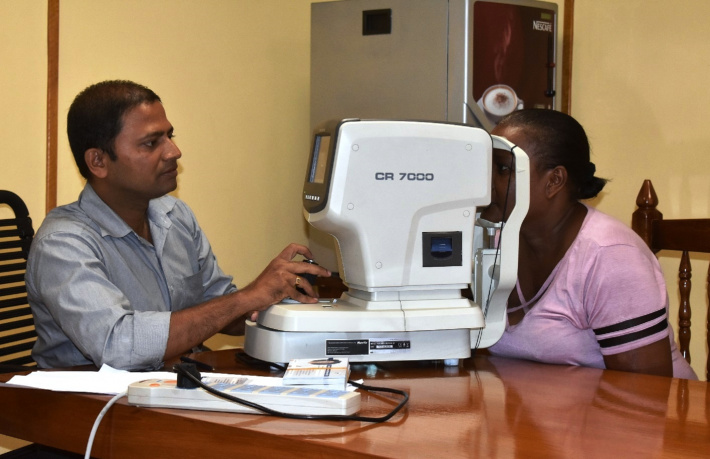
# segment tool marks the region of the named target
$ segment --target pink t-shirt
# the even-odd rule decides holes
[[[522,307],[531,306],[521,321],[514,325],[508,324],[502,338],[488,350],[494,355],[520,358],[549,363],[605,368],[603,356],[617,354],[648,345],[666,337],[671,341],[674,378],[698,379],[675,345],[672,330],[668,323],[668,299],[664,278],[658,261],[638,235],[620,221],[587,206],[588,211],[578,236],[534,299],[522,299]]]

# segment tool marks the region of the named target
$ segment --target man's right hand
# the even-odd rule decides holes
[[[253,297],[254,304],[258,306],[255,311],[262,310],[289,297],[302,303],[316,303],[318,298],[311,284],[299,274],[306,273],[322,277],[330,277],[330,271],[313,263],[304,263],[300,260],[293,260],[298,254],[310,260],[313,256],[308,247],[293,243],[288,246],[275,258],[269,264],[254,281],[241,290]],[[303,292],[299,291],[299,287]]]

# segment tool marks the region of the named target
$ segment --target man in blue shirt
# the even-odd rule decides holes
[[[293,243],[285,248],[252,283],[238,290],[219,267],[208,241],[187,204],[167,194],[177,188],[177,162],[182,154],[173,140],[173,128],[167,118],[160,98],[150,89],[129,81],[106,81],[88,87],[76,97],[69,110],[67,127],[70,145],[80,172],[88,181],[77,202],[51,210],[37,232],[30,254],[26,274],[29,301],[35,318],[38,339],[32,354],[40,367],[66,367],[89,364],[134,370],[160,368],[165,360],[188,351],[216,333],[243,333],[244,319],[287,297],[306,303],[315,303],[317,299],[311,285],[297,276],[304,272],[329,277],[328,271],[316,265],[292,260],[297,255],[313,258],[307,247]]]

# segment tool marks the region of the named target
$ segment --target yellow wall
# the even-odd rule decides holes
[[[289,241],[306,241],[299,201],[302,172],[308,146],[309,0],[236,1],[220,0],[126,0],[62,0],[60,32],[59,156],[58,203],[74,201],[82,185],[64,136],[66,110],[74,95],[86,85],[107,78],[130,78],[154,88],[162,97],[184,153],[178,192],[196,211],[224,267],[243,286]],[[709,75],[710,34],[703,25],[710,12],[710,2],[703,0],[679,0],[672,5],[660,0],[576,0],[572,102],[572,112],[588,129],[599,174],[614,179],[594,205],[628,222],[641,180],[651,177],[661,198],[661,209],[668,218],[710,216],[710,182],[707,169],[709,91],[705,85]],[[44,214],[46,1],[0,0],[1,65],[1,80],[0,147],[4,159],[0,183],[25,197],[37,225]],[[705,321],[704,299],[695,300],[694,335],[700,335]],[[700,258],[695,267],[696,292],[701,291],[707,260]],[[675,260],[662,253],[661,258],[672,282],[675,272]],[[704,351],[698,339],[696,368]]]
[[[45,127],[46,85],[46,15],[47,5],[44,1],[28,2],[21,0],[0,0],[0,189],[12,190],[24,199],[32,215],[42,215],[44,210]],[[0,435],[0,454],[24,446],[27,442]],[[5,205],[0,210],[0,218],[11,218],[12,213]]]
[[[74,201],[82,186],[64,135],[66,110],[75,94],[90,83],[109,78],[129,78],[153,88],[163,99],[183,154],[177,195],[192,205],[225,270],[233,274],[238,285],[248,283],[289,241],[307,241],[300,209],[300,189],[309,141],[309,80],[310,0],[60,0],[59,151],[58,202],[62,204]],[[576,0],[572,100],[572,112],[588,130],[599,175],[613,179],[594,205],[628,223],[641,182],[650,177],[661,199],[660,208],[667,218],[710,216],[710,89],[710,32],[705,26],[710,13],[708,0]],[[0,0],[0,155],[0,187],[17,191],[26,201],[37,226],[44,215],[45,97],[46,77],[46,1]],[[698,258],[694,266],[696,290],[693,335],[703,335],[706,301],[698,294],[703,288],[708,258]],[[661,252],[660,257],[670,283],[674,282],[677,259]],[[694,367],[700,374],[706,349],[701,340],[694,340]]]
[[[595,203],[598,208],[630,223],[630,216],[635,208],[635,198],[644,179],[651,179],[660,198],[659,208],[666,218],[710,218],[710,130],[707,126],[710,119],[710,32],[707,27],[710,10],[710,2],[703,0],[679,0],[672,2],[657,0],[577,0],[575,6],[572,113],[585,127],[589,135],[599,176],[612,179]],[[703,297],[708,269],[708,259],[705,255],[692,257],[694,277],[691,354],[693,367],[698,375],[704,375],[707,352],[704,328],[707,321],[707,300]],[[660,252],[659,257],[666,276],[671,302],[671,322],[677,326],[677,274],[679,258],[672,253]]]
[[[241,286],[256,276],[262,267],[290,241],[307,241],[300,210],[300,188],[309,140],[309,0],[61,0],[59,106],[60,123],[58,203],[73,202],[82,186],[64,135],[66,110],[75,94],[87,85],[107,78],[127,78],[146,84],[161,95],[183,152],[177,195],[193,206],[223,266]],[[660,208],[667,218],[710,216],[710,89],[710,32],[706,26],[710,13],[708,0],[576,0],[572,100],[572,112],[588,130],[599,175],[613,180],[594,205],[628,223],[641,182],[650,177],[661,199]],[[15,190],[25,199],[37,226],[44,216],[45,98],[46,76],[46,1],[0,0],[0,188]],[[694,259],[695,283],[693,333],[696,338],[704,334],[706,302],[701,295],[708,264],[706,257]],[[702,374],[706,345],[697,338],[693,347],[694,369]],[[661,252],[660,257],[670,285],[674,283],[677,259]],[[672,317],[676,317],[675,291],[671,289]]]
[[[206,1],[142,0],[112,1],[62,0],[60,34],[60,132],[65,132],[65,112],[75,94],[94,81],[117,78],[131,79],[153,88],[162,98],[169,118],[175,127],[176,139],[183,153],[177,195],[191,205],[208,235],[224,269],[235,276],[239,286],[254,278],[267,263],[291,241],[305,242],[304,225],[300,210],[300,192],[309,139],[308,105],[309,89],[309,1]],[[63,203],[74,201],[82,186],[67,145],[65,141],[60,145],[58,202]]]
[[[47,66],[46,61],[46,1],[27,2],[22,0],[0,0],[0,184],[0,188],[11,190],[23,197],[32,215],[44,215],[44,180],[46,141],[45,127],[46,85]],[[0,218],[7,217],[11,213],[4,207],[0,212]]]

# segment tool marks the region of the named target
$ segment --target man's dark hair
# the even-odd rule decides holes
[[[148,88],[134,82],[122,80],[113,80],[98,83],[88,87],[78,94],[70,107],[67,117],[67,130],[70,147],[80,172],[84,178],[89,179],[91,175],[84,158],[86,151],[91,148],[97,148],[107,153],[111,160],[115,160],[114,143],[123,126],[123,115],[130,110],[143,103],[152,103],[161,101],[158,95]]]

